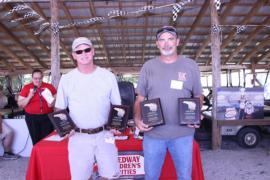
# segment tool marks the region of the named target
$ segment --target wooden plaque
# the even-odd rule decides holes
[[[141,105],[141,113],[143,122],[149,126],[153,127],[165,124],[165,122],[164,118],[160,101],[160,98],[156,98],[156,99],[147,100],[143,101],[140,105]]]

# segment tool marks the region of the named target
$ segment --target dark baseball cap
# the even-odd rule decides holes
[[[177,37],[178,37],[178,35],[176,30],[177,29],[172,26],[164,26],[158,30],[156,34],[156,38],[158,39],[163,33],[167,32],[172,34]]]

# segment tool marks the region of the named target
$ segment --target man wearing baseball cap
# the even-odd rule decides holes
[[[184,98],[199,97],[202,103],[202,89],[200,79],[200,72],[198,67],[194,60],[182,56],[177,54],[177,48],[180,42],[176,29],[171,26],[165,26],[157,30],[156,37],[156,45],[160,52],[161,55],[147,61],[142,67],[137,87],[137,91],[138,95],[134,107],[135,114],[134,119],[137,127],[144,132],[144,138],[143,143],[145,167],[145,179],[148,180],[159,179],[160,174],[166,153],[167,149],[168,149],[173,159],[178,178],[178,179],[191,180],[192,158],[192,147],[194,132],[194,126],[180,126],[178,114],[178,98]],[[160,99],[165,121],[164,125],[154,127],[150,127],[144,123],[141,116],[140,103],[144,101],[145,97],[149,99],[160,98]]]
[[[109,71],[94,64],[94,57],[95,51],[91,40],[85,37],[79,37],[74,40],[72,44],[72,56],[77,62],[77,68],[62,76],[59,84],[55,107],[58,109],[69,109],[69,113],[77,128],[69,134],[68,153],[71,175],[71,180],[82,180],[89,179],[92,173],[92,166],[95,160],[97,161],[99,173],[103,178],[110,179],[117,178],[119,175],[118,152],[115,145],[113,133],[105,129],[104,126],[107,122],[111,104],[120,105],[121,103],[120,94],[115,76]]]

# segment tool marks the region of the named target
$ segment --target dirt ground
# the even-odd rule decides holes
[[[202,151],[201,154],[205,178],[207,180],[270,180],[270,174],[269,170],[270,164],[270,159],[269,152],[264,148],[257,148],[255,149],[251,149],[229,150],[219,150],[215,151],[209,150]]]

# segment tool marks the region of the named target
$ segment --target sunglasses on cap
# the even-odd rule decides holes
[[[83,52],[87,53],[91,52],[92,49],[91,48],[87,48],[83,50],[78,50],[74,52],[78,55],[83,53]]]
[[[163,27],[157,31],[156,35],[157,39],[163,32],[167,32],[175,34],[177,36],[178,36],[177,33],[176,29],[174,27],[170,26],[165,26]]]

